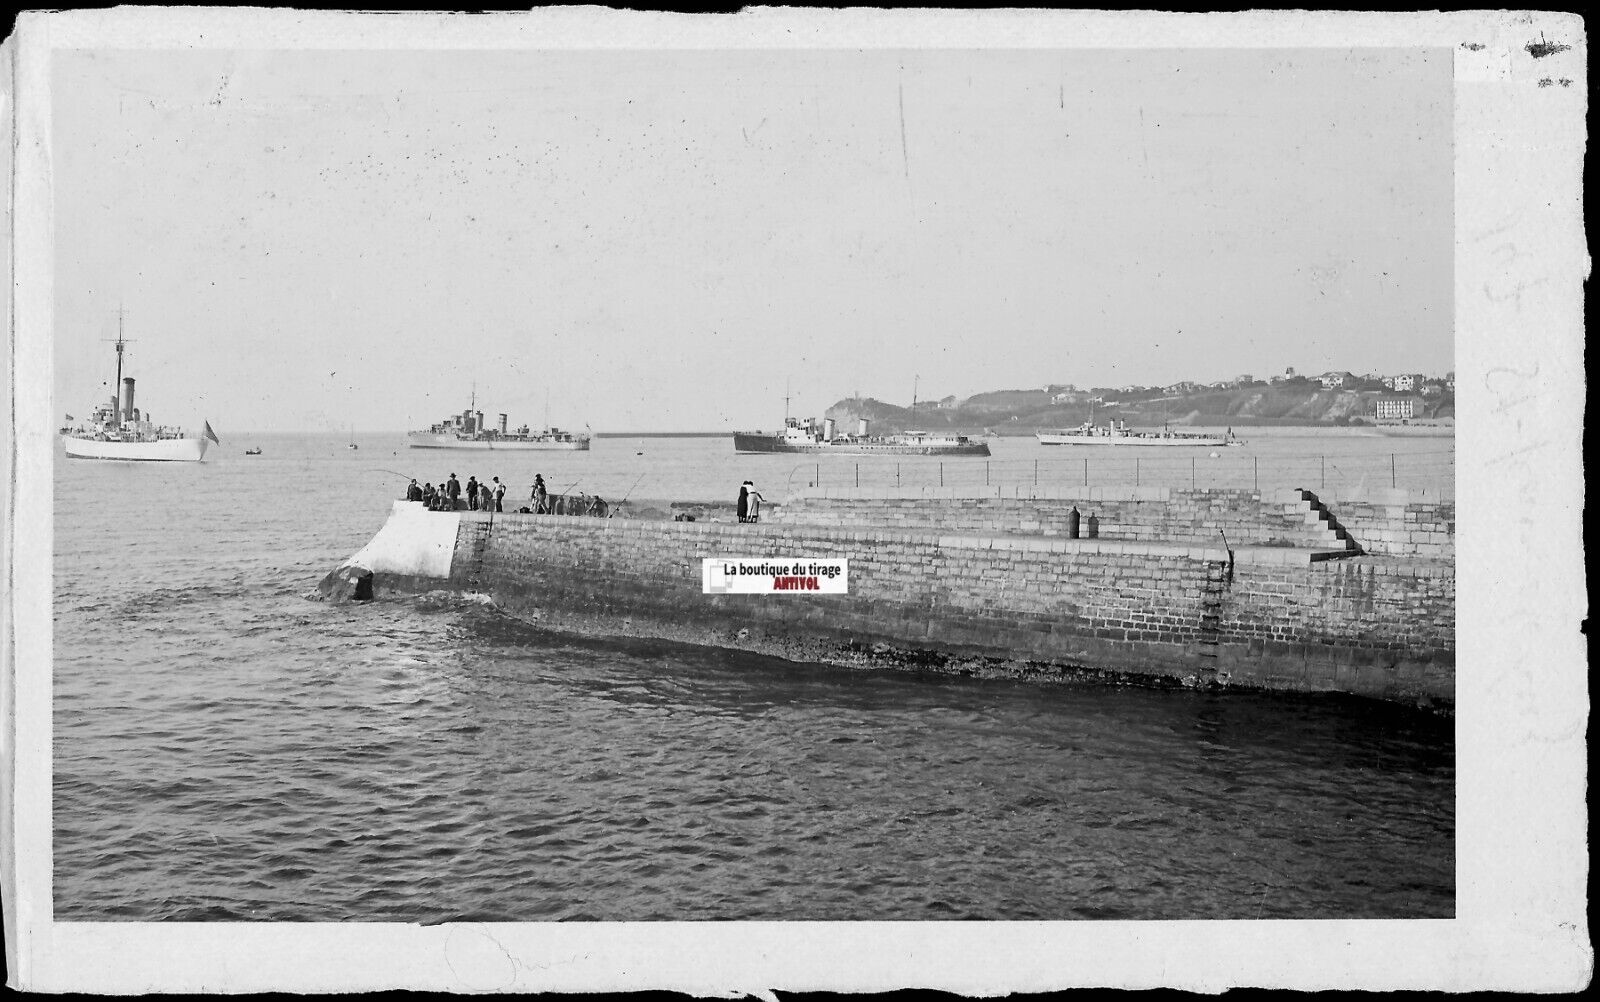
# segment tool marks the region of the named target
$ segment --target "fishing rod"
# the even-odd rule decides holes
[[[626,501],[638,484],[644,478],[645,474],[641,473],[621,499],[616,503],[620,504]]]
[[[642,472],[621,499],[616,502],[607,509],[607,518],[615,517],[616,513],[625,502],[645,476]]]

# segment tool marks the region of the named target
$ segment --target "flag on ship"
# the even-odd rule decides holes
[[[210,425],[208,420],[205,423],[205,432],[204,437],[209,439],[213,442],[220,445],[220,441],[216,434]]]

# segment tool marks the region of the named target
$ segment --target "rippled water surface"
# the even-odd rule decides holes
[[[407,452],[395,436],[369,436],[352,452],[338,436],[232,437],[200,467],[57,460],[55,523],[55,917],[64,920],[319,920],[950,919],[1451,917],[1454,913],[1454,759],[1451,723],[1354,700],[1022,684],[828,668],[665,644],[584,642],[541,632],[490,607],[460,600],[406,597],[335,608],[309,598],[319,577],[373,534],[407,476],[498,476],[520,485],[540,471],[557,488],[576,478],[609,497],[719,498],[744,476],[780,485],[796,466],[782,457],[736,458],[725,440],[600,440],[590,455],[512,457],[497,468],[477,456]]]

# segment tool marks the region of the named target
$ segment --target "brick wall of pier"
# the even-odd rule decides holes
[[[939,531],[842,521],[828,526],[800,521],[755,525],[601,520],[528,515],[463,513],[450,579],[459,588],[488,591],[507,606],[555,628],[657,637],[835,663],[854,663],[852,652],[873,646],[1068,665],[1295,690],[1336,690],[1401,700],[1454,698],[1454,576],[1448,565],[1377,558],[1314,560],[1307,549],[1235,548],[1229,575],[1229,551],[1218,545],[1126,539],[1070,540],[1056,534],[961,526],[962,518],[1012,520],[1018,511],[967,513],[957,504]],[[850,595],[702,595],[701,559],[708,557],[849,557]]]
[[[1320,547],[1337,545],[1334,535],[1299,490],[1195,489],[1117,486],[1041,488],[928,488],[919,492],[863,488],[813,488],[797,493],[772,515],[778,524],[897,528],[905,531],[1066,536],[1072,509],[1079,513],[1081,532],[1087,534],[1089,516],[1095,516],[1099,539],[1197,543],[1207,545],[1277,545]],[[1360,492],[1313,492],[1364,553],[1441,560],[1454,560],[1455,506],[1431,491],[1373,490]]]

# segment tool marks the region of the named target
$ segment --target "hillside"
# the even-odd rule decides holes
[[[1419,394],[1367,389],[1323,389],[1318,383],[1302,380],[1278,384],[1255,383],[1226,390],[1202,389],[1190,393],[1168,394],[1156,389],[1145,391],[1082,391],[1052,394],[1043,390],[1005,390],[977,394],[952,406],[921,402],[914,410],[870,398],[848,398],[837,402],[824,413],[844,430],[854,431],[859,418],[867,418],[874,433],[891,433],[914,429],[978,433],[991,430],[1002,435],[1030,435],[1038,429],[1077,426],[1092,417],[1098,423],[1115,418],[1137,427],[1158,427],[1162,425],[1225,426],[1279,425],[1306,426],[1373,423],[1377,399],[1412,399],[1418,421],[1454,418],[1454,401],[1450,393],[1428,399]]]

